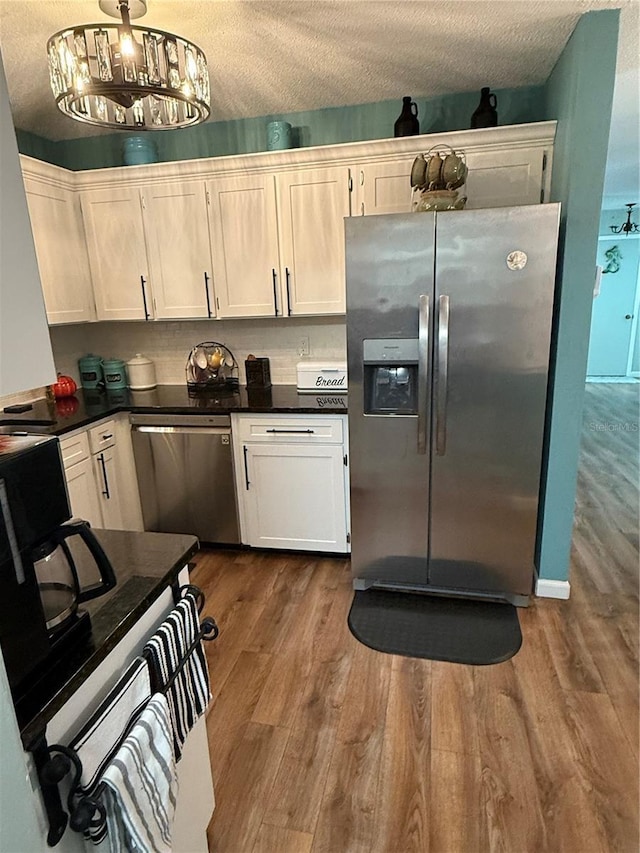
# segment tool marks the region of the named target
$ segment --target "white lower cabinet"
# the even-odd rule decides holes
[[[116,448],[112,446],[92,456],[99,495],[102,523],[102,527],[108,529],[127,529],[121,500],[121,491],[119,487],[115,454]]]
[[[65,475],[72,515],[87,521],[93,526],[102,527],[101,507],[98,495],[92,459],[88,457],[70,466],[65,466]]]
[[[73,517],[84,519],[93,526],[107,529],[142,530],[143,526],[132,451],[130,445],[128,417],[120,416],[61,439],[61,450],[71,510]]]
[[[342,416],[331,417],[301,416],[257,416],[240,414],[235,416],[233,428],[239,502],[243,543],[254,547],[335,552],[349,551],[348,512],[348,456],[346,448],[346,418]]]

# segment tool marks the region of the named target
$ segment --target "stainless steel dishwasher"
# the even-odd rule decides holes
[[[231,437],[231,421],[229,415],[131,415],[133,444],[145,529],[151,531],[194,534],[204,542],[231,544],[240,543]]]

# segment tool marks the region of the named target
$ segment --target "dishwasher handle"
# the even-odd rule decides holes
[[[193,434],[230,435],[231,431],[230,427],[201,427],[197,426],[193,427],[185,426],[159,426],[133,425],[131,430],[135,432],[155,434]]]

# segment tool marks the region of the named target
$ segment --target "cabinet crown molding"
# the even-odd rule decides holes
[[[541,122],[429,134],[408,137],[335,144],[278,151],[174,161],[137,166],[127,166],[80,171],[71,171],[21,154],[21,161],[24,174],[56,185],[78,190],[108,188],[117,184],[121,186],[136,186],[180,180],[227,176],[268,170],[276,172],[302,168],[335,165],[353,166],[423,153],[433,146],[446,144],[469,153],[480,151],[489,152],[509,149],[553,146],[556,130],[556,121]]]

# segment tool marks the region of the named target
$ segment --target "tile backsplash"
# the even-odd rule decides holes
[[[46,394],[45,388],[43,387],[22,392],[18,392],[10,395],[0,396],[0,410],[7,406],[8,406],[18,403],[26,403],[35,401],[35,400],[44,398]],[[25,413],[25,418],[29,416]]]
[[[141,352],[155,362],[158,384],[182,384],[185,380],[185,363],[191,348],[201,341],[215,340],[224,344],[232,351],[238,361],[241,384],[245,382],[244,360],[249,353],[270,358],[271,379],[274,384],[295,384],[299,342],[303,338],[309,338],[309,359],[316,360],[346,359],[346,327],[344,318],[276,318],[255,320],[110,322],[51,327],[50,331],[56,369],[79,380],[77,359],[90,352],[106,357],[117,357],[126,361]]]

